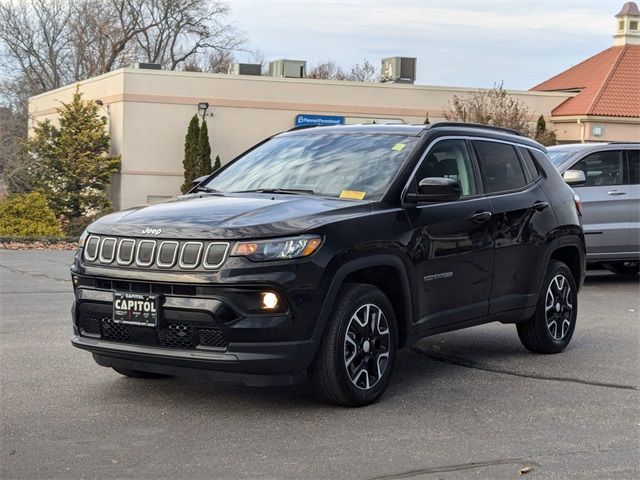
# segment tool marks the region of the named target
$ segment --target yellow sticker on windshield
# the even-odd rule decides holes
[[[396,143],[392,148],[393,151],[402,151],[406,146],[406,144],[402,143]]]
[[[366,194],[365,192],[357,191],[344,190],[340,193],[339,198],[363,200]]]

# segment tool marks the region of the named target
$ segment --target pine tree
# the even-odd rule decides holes
[[[198,148],[197,167],[197,172],[196,178],[201,176],[208,175],[212,172],[211,155],[211,150],[208,133],[208,129],[206,121],[205,122],[204,118],[199,132]]]
[[[212,172],[214,172],[218,170],[221,166],[221,161],[219,156],[217,154],[215,160],[215,161]]]
[[[187,133],[185,137],[183,166],[184,170],[184,182],[181,188],[181,192],[185,193],[192,188],[192,182],[199,176],[198,171],[197,158],[198,156],[199,130],[200,132],[198,116],[194,115],[191,119],[188,128]]]
[[[30,174],[37,179],[36,185],[46,194],[49,205],[57,215],[66,221],[98,215],[111,207],[107,192],[113,174],[120,170],[120,156],[109,155],[110,137],[106,130],[107,118],[98,116],[98,106],[93,102],[84,101],[78,86],[70,103],[61,102],[63,107],[55,109],[59,116],[59,127],[54,126],[48,119],[34,126],[34,134],[27,144],[28,151],[34,162]]]
[[[557,145],[557,139],[555,131],[547,129],[545,120],[543,115],[539,116],[536,126],[535,140],[543,145],[548,146]]]
[[[536,136],[540,135],[546,131],[546,122],[543,115],[540,115],[540,116],[537,121],[536,130]]]

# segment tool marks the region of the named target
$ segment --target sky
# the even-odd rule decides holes
[[[249,48],[260,51],[268,61],[280,58],[307,60],[309,66],[327,60],[334,60],[339,66],[348,67],[367,59],[378,67],[382,58],[392,56],[417,57],[417,84],[468,87],[490,87],[503,80],[505,88],[525,90],[611,46],[615,25],[614,15],[622,8],[624,0],[541,0],[533,1],[511,0],[466,1],[416,0],[225,0],[231,6],[231,19],[247,38]],[[240,61],[251,61],[250,54],[239,54]]]

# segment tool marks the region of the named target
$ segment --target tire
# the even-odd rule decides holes
[[[319,398],[325,402],[343,406],[356,407],[368,405],[378,400],[387,388],[395,361],[398,342],[398,332],[396,318],[392,305],[384,293],[374,285],[351,283],[343,286],[328,320],[319,349],[309,371],[310,381]]]
[[[634,276],[640,274],[640,261],[623,261],[625,262],[620,262],[604,263],[603,265],[606,269],[615,274],[625,276]]]
[[[124,376],[132,378],[155,379],[171,378],[171,376],[163,374],[142,371],[123,368],[117,367],[110,367],[115,371],[120,374]]]
[[[576,325],[578,303],[576,282],[569,268],[560,261],[552,260],[547,269],[534,316],[526,322],[516,324],[519,337],[523,345],[531,352],[545,354],[553,354],[562,352],[570,342]]]

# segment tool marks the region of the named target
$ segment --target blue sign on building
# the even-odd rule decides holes
[[[345,117],[341,116],[315,115],[311,114],[298,114],[295,119],[295,126],[309,126],[313,125],[317,126],[321,126],[340,125],[345,123]]]

